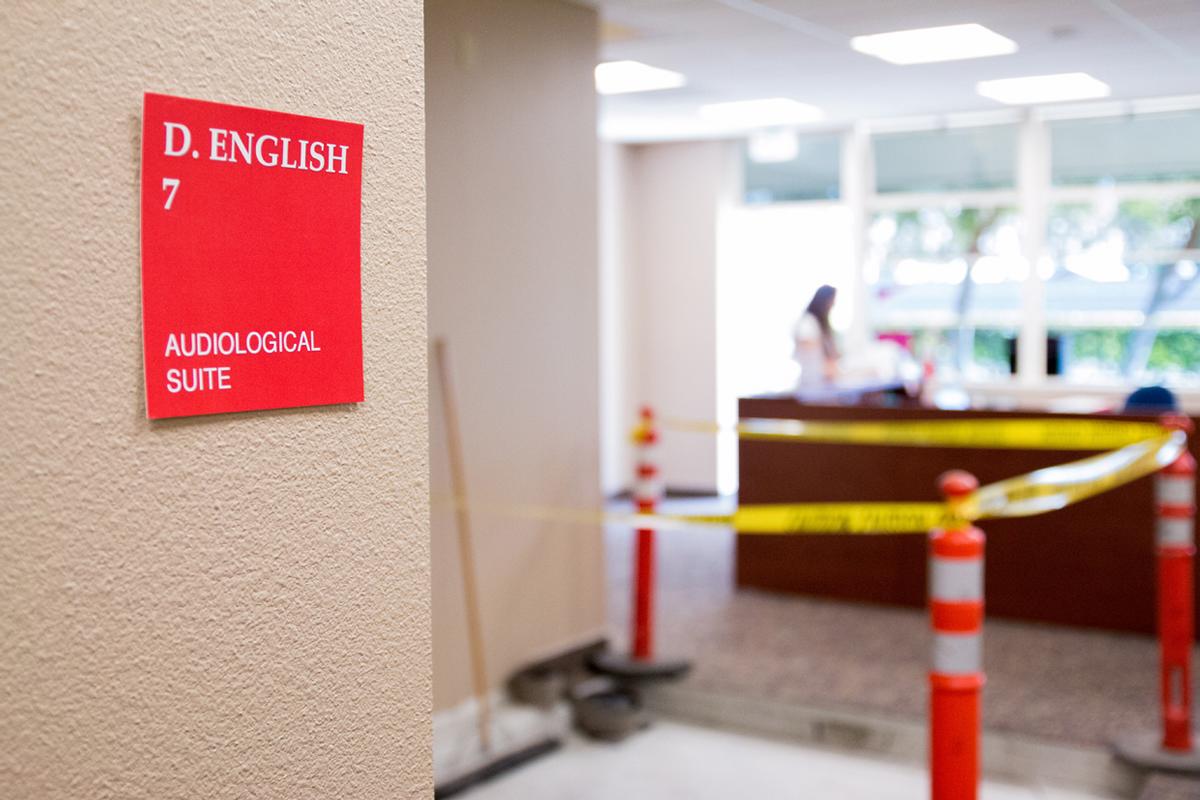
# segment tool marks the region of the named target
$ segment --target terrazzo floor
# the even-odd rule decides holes
[[[919,720],[924,717],[930,634],[922,611],[735,589],[733,583],[733,533],[719,530],[662,531],[658,535],[657,653],[665,657],[685,657],[695,662],[688,688],[732,696]],[[1029,735],[1081,746],[1103,746],[1121,732],[1158,727],[1157,645],[1151,637],[992,619],[985,626],[985,662],[988,680],[984,698],[984,724],[988,730]],[[627,638],[633,532],[626,527],[610,526],[606,534],[609,586],[608,619],[613,645],[622,649]],[[732,499],[667,500],[662,510],[668,513],[729,513]]]

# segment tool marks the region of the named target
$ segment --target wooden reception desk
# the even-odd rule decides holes
[[[1127,631],[1153,633],[1155,588],[1153,478],[1144,478],[1108,493],[1044,516],[985,521],[987,615]],[[1037,451],[847,445],[744,440],[740,442],[740,503],[895,501],[937,501],[936,479],[945,469],[958,468],[973,472],[983,484],[1087,456],[1095,451]],[[918,607],[926,603],[926,540],[921,535],[828,535],[786,536],[738,535],[735,577],[739,586],[833,598]],[[841,420],[971,419],[1033,417],[1063,418],[1087,416],[860,406],[801,405],[794,398],[743,398],[739,404],[741,417]]]

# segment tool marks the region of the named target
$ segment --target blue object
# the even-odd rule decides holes
[[[1143,413],[1177,411],[1178,407],[1175,396],[1168,388],[1161,386],[1148,386],[1138,388],[1127,397],[1124,406],[1124,411],[1130,413]]]

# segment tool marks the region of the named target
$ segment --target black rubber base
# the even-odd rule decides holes
[[[562,745],[558,739],[548,739],[514,752],[463,776],[434,789],[435,800],[451,797],[542,755],[555,751]]]
[[[637,692],[630,687],[612,685],[601,691],[592,691],[574,700],[575,724],[584,732],[595,738],[611,741],[619,741],[647,727],[650,723],[650,718]],[[597,678],[596,681],[611,681],[611,678]]]
[[[635,683],[640,682],[676,680],[685,676],[691,670],[691,663],[683,660],[660,661],[656,660],[640,660],[609,651],[605,651],[592,656],[589,661],[591,667],[596,671],[626,681]]]
[[[1166,750],[1161,747],[1161,732],[1138,732],[1121,736],[1113,742],[1113,750],[1120,759],[1139,767],[1179,773],[1200,774],[1200,751],[1194,747],[1191,752],[1178,752]],[[1193,734],[1193,739],[1199,742],[1197,734]]]

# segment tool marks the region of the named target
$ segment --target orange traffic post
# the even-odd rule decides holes
[[[1160,658],[1161,732],[1139,732],[1120,737],[1115,744],[1117,752],[1125,759],[1141,766],[1200,773],[1200,755],[1194,749],[1191,722],[1191,653],[1194,640],[1194,569],[1195,547],[1194,535],[1196,459],[1185,449],[1182,454],[1158,473],[1155,485],[1157,526],[1156,543],[1156,611]],[[1192,423],[1188,417],[1171,414],[1162,417],[1164,428],[1192,433]]]
[[[657,680],[681,677],[691,666],[685,661],[655,661],[654,622],[656,576],[656,553],[655,532],[652,527],[637,528],[633,559],[630,652],[628,658],[607,651],[592,658],[592,665],[600,671],[628,680]],[[654,514],[664,491],[656,455],[659,435],[653,410],[647,406],[640,409],[640,421],[633,434],[633,440],[636,450],[635,478],[632,492],[636,511],[640,514]]]
[[[1186,449],[1176,460],[1161,471],[1156,481],[1157,528],[1157,609],[1160,650],[1160,674],[1163,716],[1163,749],[1184,753],[1192,751],[1190,658],[1194,634],[1193,584],[1195,493],[1196,461]],[[1173,427],[1181,427],[1176,420],[1183,419],[1190,426],[1188,418],[1173,418],[1169,424]]]
[[[980,774],[981,696],[985,678],[982,665],[983,590],[985,534],[969,522],[961,512],[979,486],[975,477],[963,471],[950,471],[939,478],[939,487],[947,502],[950,517],[944,528],[933,530],[930,535],[929,603],[933,633],[932,664],[930,674],[930,778],[932,800],[976,800]]]
[[[653,656],[653,632],[655,573],[655,537],[653,528],[637,529],[634,562],[633,601],[631,636],[632,658],[648,662]],[[656,511],[662,490],[655,454],[659,437],[652,409],[644,406],[641,410],[641,423],[635,435],[635,443],[637,448],[636,475],[633,492],[637,512],[651,514]]]

